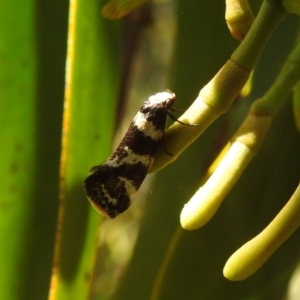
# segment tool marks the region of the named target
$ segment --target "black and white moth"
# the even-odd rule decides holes
[[[131,200],[131,196],[137,192],[145,178],[154,161],[154,157],[158,146],[162,141],[164,134],[167,116],[173,105],[175,100],[175,94],[170,91],[165,91],[154,95],[148,98],[144,103],[130,125],[122,141],[113,154],[103,163],[90,169],[93,173],[86,178],[84,184],[85,191],[88,198],[91,203],[99,212],[108,217],[113,218],[122,213],[130,206]]]

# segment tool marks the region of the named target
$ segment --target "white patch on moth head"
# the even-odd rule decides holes
[[[154,95],[150,96],[148,100],[149,100],[150,104],[153,105],[164,102],[172,101],[173,102],[175,98],[175,94],[171,92],[167,91],[163,92],[157,93]]]
[[[163,130],[156,129],[156,128],[153,123],[153,122],[147,120],[144,114],[140,112],[139,111],[133,120],[133,125],[135,126],[147,136],[151,137],[152,139],[157,140],[161,139],[163,135]]]

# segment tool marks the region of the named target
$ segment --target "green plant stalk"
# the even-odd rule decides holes
[[[249,114],[232,139],[232,145],[212,175],[207,181],[195,194],[182,210],[180,219],[183,228],[190,230],[196,229],[206,224],[212,217],[218,209],[224,199],[235,184],[245,169],[248,164],[259,150],[272,121],[272,119],[279,107],[286,99],[288,95],[300,79],[300,43],[298,43],[288,58],[273,84],[262,99],[257,100],[252,104]]]
[[[288,95],[296,86],[300,78],[299,74],[300,72],[300,42],[298,42],[294,49],[288,57],[286,62],[277,77],[273,84],[267,92],[262,99],[255,101],[252,105],[250,110],[252,114],[274,116],[277,111],[282,104],[286,99]]]
[[[265,0],[262,4],[261,8],[252,26],[245,38],[237,48],[231,56],[231,60],[235,62],[242,67],[252,71],[260,54],[266,42],[270,36],[273,31],[286,15],[286,12],[281,5],[281,1],[277,0]]]
[[[264,1],[258,14],[250,30],[244,40],[232,55],[231,60],[226,63],[216,75],[200,92],[198,97],[190,107],[179,119],[180,121],[191,124],[198,124],[196,127],[183,126],[177,122],[171,125],[166,131],[164,139],[164,145],[157,152],[155,161],[150,171],[151,172],[157,171],[175,160],[184,150],[189,145],[221,114],[226,112],[247,81],[252,70],[266,42],[273,31],[286,14],[279,1]],[[163,148],[167,149],[173,156],[167,155]]]
[[[90,168],[105,159],[110,151],[114,125],[114,120],[118,87],[118,54],[119,48],[116,43],[119,32],[118,24],[107,21],[100,17],[98,1],[72,0],[70,6],[66,82],[60,175],[60,203],[55,250],[54,263],[49,299],[87,299],[90,291],[97,245],[97,235],[99,228],[100,215],[92,208],[83,191],[83,182]]]
[[[150,297],[150,300],[155,300],[159,299],[161,291],[163,284],[164,278],[168,269],[170,263],[173,257],[183,232],[182,227],[178,226],[173,235],[167,250],[161,264],[154,282]]]

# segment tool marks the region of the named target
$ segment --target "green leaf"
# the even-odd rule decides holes
[[[1,131],[1,164],[2,168],[1,177],[1,188],[0,192],[1,210],[0,224],[1,228],[1,243],[0,256],[3,263],[0,278],[0,294],[3,299],[18,299],[25,291],[25,287],[20,283],[28,266],[24,257],[28,241],[31,237],[31,231],[30,218],[33,211],[32,203],[37,167],[35,160],[37,142],[35,138],[36,130],[36,114],[35,110],[37,93],[37,66],[33,16],[34,12],[33,1],[26,4],[24,3],[17,8],[12,2],[6,3],[2,7],[0,14],[0,59],[1,71],[0,75],[1,87],[0,91],[1,105],[1,117],[0,121]],[[20,22],[24,26],[19,26]]]
[[[55,267],[52,280],[52,299],[86,299],[89,294],[95,259],[100,216],[87,200],[83,190],[83,181],[91,167],[105,160],[110,151],[116,112],[116,102],[119,86],[118,81],[119,67],[119,48],[118,43],[119,25],[105,20],[100,16],[98,1],[82,1],[71,2],[69,21],[67,66],[62,147],[60,174],[60,196],[61,204],[58,225],[56,251],[54,263]]]
[[[2,169],[1,176],[0,198],[1,203],[0,230],[0,257],[2,264],[2,271],[0,277],[0,294],[3,299],[45,299],[49,292],[49,285],[53,255],[55,230],[58,200],[58,173],[60,146],[65,54],[66,48],[66,18],[67,4],[60,2],[58,12],[56,6],[40,5],[33,1],[2,1],[0,16],[0,79],[1,83],[0,92],[0,107],[1,143],[0,156]],[[49,22],[55,18],[55,26]]]
[[[89,292],[90,284],[88,274],[92,274],[96,243],[96,237],[100,216],[91,207],[83,192],[83,181],[90,167],[101,162],[109,154],[114,126],[119,75],[119,24],[103,21],[100,12],[101,6],[95,1],[87,3],[83,1],[77,2],[76,21],[76,49],[72,74],[73,92],[68,109],[72,117],[63,123],[69,128],[62,130],[66,60],[68,3],[59,1],[50,2],[30,1],[3,2],[0,14],[0,77],[1,143],[0,156],[2,168],[0,194],[0,258],[2,262],[2,271],[0,277],[0,294],[3,299],[46,299],[50,291],[50,282],[52,269],[54,248],[56,248],[56,257],[58,276],[51,287],[51,296],[70,299],[71,295],[84,299]],[[65,203],[64,218],[60,218],[62,229],[61,239],[55,246],[55,235],[59,204],[59,194]],[[61,152],[61,136],[68,138],[67,148],[63,150],[65,160],[64,169],[59,169]],[[59,191],[59,172],[64,181],[63,190]]]

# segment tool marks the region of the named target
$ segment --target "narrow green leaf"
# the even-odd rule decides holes
[[[53,252],[55,221],[57,216],[58,194],[58,174],[63,93],[63,80],[66,43],[66,3],[59,1],[41,5],[35,1],[1,1],[0,20],[0,128],[0,138],[1,142],[0,155],[2,170],[0,177],[1,182],[0,191],[0,256],[1,264],[0,287],[0,295],[2,299],[46,299],[49,289]],[[55,15],[55,26],[48,20],[53,20]]]
[[[2,299],[18,299],[24,293],[24,287],[21,282],[24,271],[28,266],[24,260],[24,254],[29,237],[30,217],[33,209],[31,205],[36,167],[34,160],[36,154],[35,127],[36,88],[37,66],[33,16],[34,12],[34,2],[30,1],[17,6],[12,2],[2,2],[0,13],[0,80],[1,84],[0,89],[0,127],[1,153],[0,157],[2,170],[0,174],[1,187],[0,192],[0,259],[2,263],[0,278],[0,294]]]
[[[83,190],[83,182],[91,167],[102,162],[109,155],[115,119],[116,101],[118,88],[119,60],[119,46],[118,42],[119,30],[119,24],[113,23],[102,18],[98,1],[90,1],[80,0],[71,2],[69,20],[68,49],[65,100],[60,180],[60,196],[61,204],[58,224],[57,241],[52,282],[51,299],[88,299],[95,258],[96,240],[99,225],[100,217],[87,200]]]

